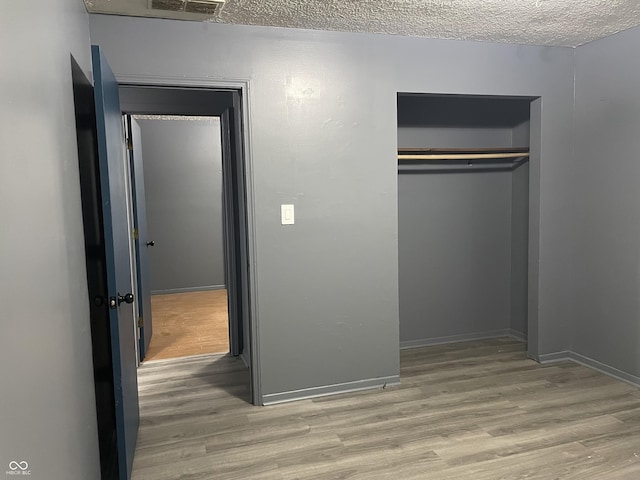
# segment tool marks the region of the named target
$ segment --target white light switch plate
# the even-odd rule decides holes
[[[294,205],[290,204],[281,204],[281,225],[292,225],[295,223],[294,214]]]

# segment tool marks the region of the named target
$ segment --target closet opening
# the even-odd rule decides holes
[[[524,342],[533,341],[529,348],[529,357],[537,358],[537,318],[529,318],[530,280],[537,273],[528,271],[533,259],[530,243],[537,234],[537,223],[530,229],[531,198],[537,199],[538,180],[532,182],[531,171],[537,175],[540,146],[539,100],[534,97],[515,97],[398,93],[397,100],[400,340],[400,349],[491,338],[512,337]]]

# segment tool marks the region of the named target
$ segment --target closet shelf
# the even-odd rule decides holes
[[[520,148],[506,147],[504,148],[402,148],[398,149],[398,161],[404,161],[411,160],[424,161],[435,160],[433,161],[452,160],[489,160],[512,161],[529,157],[529,148]]]

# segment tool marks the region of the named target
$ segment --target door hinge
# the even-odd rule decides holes
[[[143,327],[143,318],[142,316],[138,316],[137,323],[137,327],[139,328]]]
[[[133,151],[133,145],[132,140],[131,138],[127,138],[126,142],[127,146],[127,148],[129,151]]]
[[[138,240],[139,238],[139,233],[137,228],[134,228],[132,234],[133,235],[133,239]]]

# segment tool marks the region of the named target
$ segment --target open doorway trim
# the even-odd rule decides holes
[[[256,270],[257,261],[255,235],[255,206],[251,141],[251,80],[243,78],[187,77],[179,76],[133,75],[122,75],[115,73],[119,85],[166,87],[186,87],[210,89],[231,89],[240,91],[242,96],[242,125],[243,133],[242,138],[244,151],[247,225],[248,246],[249,292],[250,360],[252,403],[256,405],[263,405],[263,398],[261,380],[259,341]]]

